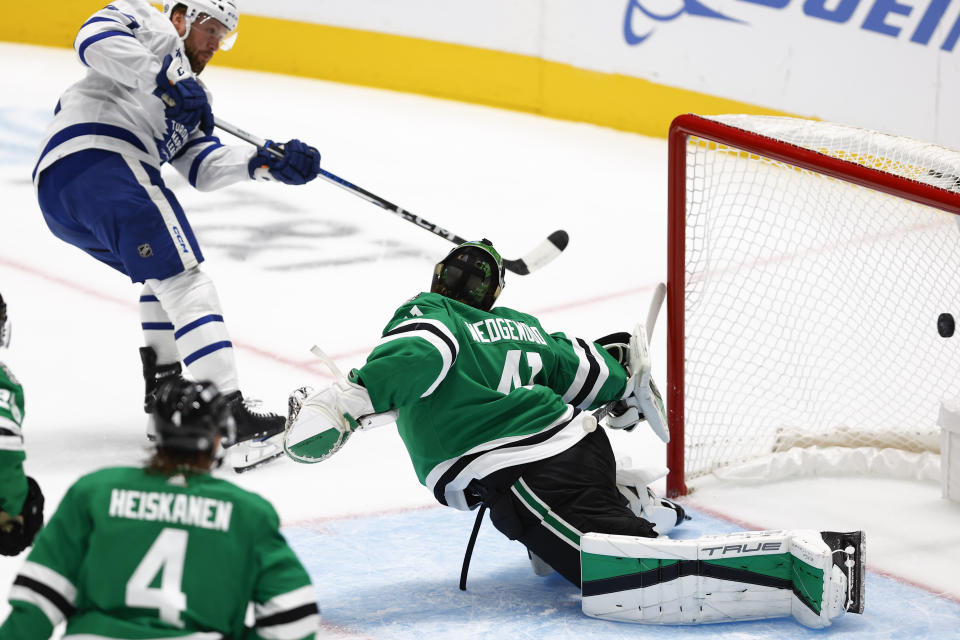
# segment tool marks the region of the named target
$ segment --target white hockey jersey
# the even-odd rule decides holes
[[[224,146],[216,136],[206,136],[200,129],[185,133],[183,126],[165,118],[163,102],[152,93],[165,55],[174,57],[167,75],[172,78],[193,77],[192,71],[183,49],[183,43],[171,21],[145,0],[116,0],[94,14],[81,26],[73,45],[81,63],[88,68],[86,76],[63,93],[55,109],[55,115],[46,133],[33,174],[34,183],[44,169],[62,157],[84,149],[101,149],[116,152],[159,168],[162,163],[169,162],[199,190],[213,190],[249,178],[248,163],[256,151],[250,146]]]

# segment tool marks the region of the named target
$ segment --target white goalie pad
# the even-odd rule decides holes
[[[660,498],[648,486],[667,475],[668,469],[664,467],[642,468],[634,467],[630,456],[617,457],[616,466],[616,481],[618,490],[628,501],[629,508],[638,516],[653,524],[656,532],[661,535],[666,535],[678,525],[678,509]]]
[[[619,415],[610,415],[606,417],[608,427],[616,429],[630,429],[641,420],[645,419],[653,431],[665,443],[669,443],[670,437],[666,414],[661,395],[651,376],[652,362],[649,353],[649,344],[646,330],[642,324],[637,324],[631,337],[628,347],[628,363],[626,367],[628,373],[631,377],[627,384],[627,390],[623,400],[627,410]]]
[[[659,392],[651,376],[652,362],[649,353],[649,342],[646,329],[643,324],[637,324],[630,341],[630,355],[632,375],[635,379],[635,387],[633,392],[639,404],[639,409],[656,435],[665,443],[669,442],[670,438],[664,405]]]
[[[703,537],[692,540],[656,539],[589,533],[581,537],[582,607],[585,614],[594,617],[629,622],[672,625],[713,623],[792,616],[805,626],[814,628],[825,627],[847,610],[862,612],[862,590],[856,603],[852,600],[847,575],[834,561],[834,554],[846,552],[828,546],[817,530],[750,532]],[[863,548],[849,554],[850,562],[859,562],[862,569]]]

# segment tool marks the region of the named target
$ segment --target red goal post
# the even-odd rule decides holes
[[[932,452],[939,398],[960,386],[960,337],[948,341],[936,335],[934,310],[960,312],[960,229],[953,214],[960,214],[960,153],[905,138],[829,123],[763,116],[687,116],[676,117],[669,131],[668,319],[667,406],[672,438],[667,450],[668,496],[685,495],[691,480],[798,447],[920,451]]]

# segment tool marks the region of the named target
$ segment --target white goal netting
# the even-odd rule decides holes
[[[950,212],[737,148],[736,142],[719,143],[690,134],[686,144],[683,333],[684,380],[682,385],[684,478],[689,481],[706,474],[732,472],[739,464],[751,463],[750,474],[762,478],[765,469],[776,475],[777,464],[756,466],[776,453],[816,448],[895,450],[928,457],[939,452],[938,410],[941,399],[960,390],[960,335],[945,339],[937,333],[937,315],[948,311],[960,317],[960,217]],[[719,116],[708,119],[835,158],[935,187],[960,207],[960,152],[862,129],[799,119],[749,116]],[[832,458],[814,473],[843,472],[843,462]]]

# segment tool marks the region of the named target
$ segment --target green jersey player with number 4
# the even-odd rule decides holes
[[[267,500],[208,474],[219,457],[221,441],[235,436],[235,429],[229,403],[212,384],[170,380],[159,387],[156,401],[157,450],[145,467],[107,468],[82,477],[69,489],[47,526],[40,533],[9,594],[13,611],[0,629],[2,639],[48,638],[57,624],[66,620],[65,638],[136,640],[166,638],[212,639],[216,638],[296,640],[314,637],[319,624],[319,613],[309,576],[278,530],[278,516]],[[255,625],[245,628],[245,616],[252,601]]]
[[[7,366],[0,361],[0,555],[16,556],[30,545],[43,523],[44,497],[37,482],[33,478],[26,476],[23,465],[26,456],[21,428],[25,412],[23,388]],[[10,339],[10,327],[6,304],[0,294],[0,348],[8,346]]]

